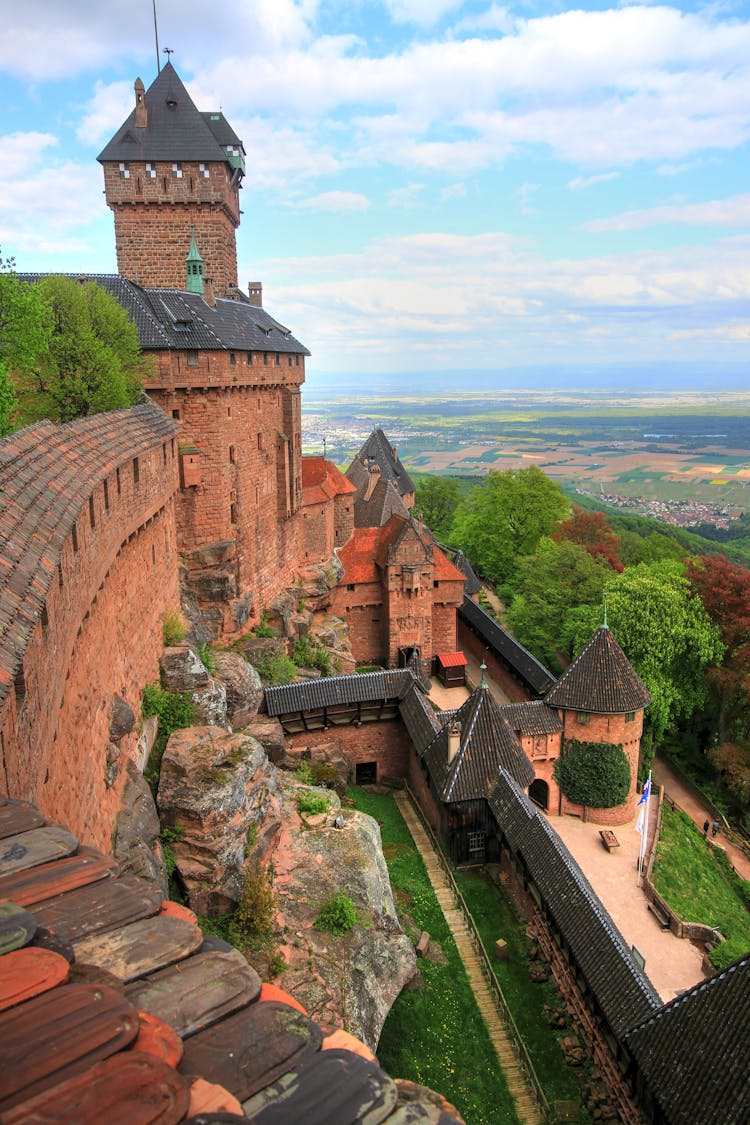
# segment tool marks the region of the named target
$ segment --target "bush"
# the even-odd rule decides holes
[[[269,625],[262,621],[252,630],[257,638],[272,638],[276,636],[276,631]]]
[[[565,796],[574,803],[595,808],[609,808],[622,803],[629,793],[631,780],[629,761],[621,745],[606,743],[584,743],[569,739],[564,745],[561,757],[555,762],[553,774]]]
[[[229,941],[242,951],[270,937],[277,904],[276,896],[273,890],[274,871],[272,865],[260,865],[248,867],[245,873],[241,896],[228,928]]]
[[[353,901],[341,890],[331,897],[322,907],[314,923],[314,928],[321,932],[326,932],[334,936],[340,936],[348,932],[359,921]]]
[[[296,801],[297,808],[300,813],[313,815],[327,812],[330,807],[330,800],[322,795],[311,792],[300,793]]]
[[[158,716],[158,732],[143,774],[156,796],[162,756],[170,735],[176,730],[191,726],[195,717],[195,710],[193,702],[189,694],[164,691],[155,684],[148,684],[144,687],[141,708],[143,717]]]
[[[291,682],[295,677],[297,669],[293,661],[283,653],[266,653],[253,655],[252,661],[263,682],[269,685],[277,685]]]
[[[163,622],[163,642],[166,647],[170,647],[180,644],[184,639],[188,631],[188,627],[181,614],[174,612],[170,612],[164,615]]]
[[[333,672],[330,655],[327,649],[319,643],[315,642],[307,635],[298,639],[295,644],[293,658],[296,665],[300,667],[317,668],[325,676],[331,676]]]
[[[200,647],[198,654],[201,661],[209,674],[213,673],[215,666],[215,655],[213,650],[208,643]]]

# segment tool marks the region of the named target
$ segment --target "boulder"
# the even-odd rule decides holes
[[[212,637],[212,632],[206,625],[196,598],[185,586],[187,572],[184,568],[180,568],[180,604],[182,615],[189,624],[189,628],[186,638],[187,643],[195,650],[199,649],[206,645]]]
[[[202,690],[208,686],[210,678],[209,674],[199,657],[188,645],[180,645],[165,649],[160,661],[161,681],[165,690],[173,692],[187,692],[191,693]]]
[[[130,705],[120,695],[114,694],[110,712],[109,737],[111,742],[116,743],[127,734],[133,730],[136,724],[136,716]]]
[[[416,958],[412,942],[400,929],[383,854],[378,825],[370,816],[344,809],[342,828],[333,827],[335,815],[343,810],[333,791],[320,790],[330,801],[330,813],[319,828],[304,824],[296,812],[295,797],[301,787],[286,774],[278,780],[286,799],[278,845],[273,855],[275,874],[274,888],[278,898],[277,930],[283,930],[285,943],[279,950],[288,964],[279,983],[296,997],[320,1025],[345,1027],[374,1050],[386,1017],[398,994],[415,973]],[[361,920],[344,936],[336,937],[313,929],[315,920],[324,902],[341,890],[352,899]]]
[[[257,740],[263,747],[272,763],[279,764],[284,760],[286,753],[286,744],[283,729],[279,720],[265,715],[258,715],[244,728],[244,732]],[[295,768],[298,763],[295,759]]]
[[[256,716],[263,698],[263,687],[256,669],[237,652],[220,652],[215,654],[214,676],[224,685],[226,693],[226,717],[235,730],[243,728]]]
[[[227,698],[226,685],[213,678],[209,678],[208,684],[198,691],[192,692],[192,698],[197,712],[204,724],[218,726],[228,731],[232,729],[228,720],[227,711]]]
[[[284,635],[290,637],[294,634],[293,622],[298,610],[299,600],[303,593],[300,587],[291,587],[281,592],[273,601],[268,608],[268,614],[271,621],[281,620]]]
[[[248,833],[252,825],[256,837],[262,829],[263,817],[276,786],[276,773],[260,743],[245,734],[231,734],[214,725],[177,730],[171,735],[162,760],[158,794],[158,806],[163,823],[182,830],[181,839],[171,844],[177,870],[186,890],[191,908],[199,914],[220,914],[228,912],[240,898]]]
[[[126,766],[126,779],[121,798],[120,808],[116,817],[112,840],[112,853],[124,872],[133,874],[158,887],[164,896],[168,896],[167,877],[160,841],[160,823],[151,790],[136,765],[128,759]]]

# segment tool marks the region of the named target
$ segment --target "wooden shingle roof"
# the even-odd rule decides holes
[[[500,660],[505,663],[538,695],[543,695],[555,682],[555,677],[528,651],[471,598],[465,596],[463,604],[458,611],[459,618],[463,619],[477,634]]]
[[[451,723],[443,727],[423,754],[425,763],[441,800],[447,803],[486,798],[497,780],[501,768],[506,769],[525,789],[534,779],[534,771],[518,740],[505,719],[501,709],[485,685],[481,683],[455,713],[452,722],[461,725],[459,748],[452,761],[448,760]]]
[[[646,975],[635,962],[623,937],[573,857],[543,816],[504,769],[489,797],[489,804],[501,831],[511,850],[523,859],[532,880],[538,887],[550,916],[572,954],[601,1011],[615,1035],[620,1036],[629,1028],[651,1016],[662,1004],[659,996]]]
[[[428,700],[415,682],[401,700],[399,706],[399,714],[417,754],[421,756],[427,747],[432,741],[439,730],[440,718],[433,710]]]
[[[517,731],[524,735],[544,735],[562,731],[562,722],[558,713],[555,709],[548,706],[543,700],[511,703],[502,706],[502,712],[512,730]]]
[[[94,488],[122,464],[172,438],[180,427],[149,402],[131,408],[82,418],[58,427],[45,421],[16,432],[0,441],[0,704],[6,698],[42,609],[57,567],[63,545]]]
[[[750,1029],[750,956],[744,955],[732,964],[673,1000],[627,1033],[625,1039],[647,1081],[650,1091],[659,1104],[665,1121],[675,1125],[689,1122],[693,1125],[745,1125],[750,1119],[750,1078],[748,1074],[748,1033]]]
[[[274,716],[351,703],[392,699],[401,700],[414,683],[414,676],[407,668],[377,672],[336,676],[265,688],[265,699],[269,715]]]
[[[650,694],[638,676],[609,629],[603,625],[595,634],[580,654],[546,695],[544,700],[549,706],[601,714],[622,714],[643,709],[650,701]]]

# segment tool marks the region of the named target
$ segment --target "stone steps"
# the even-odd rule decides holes
[[[462,911],[457,905],[452,889],[435,853],[429,838],[405,793],[395,793],[395,799],[423,861],[438,902],[449,926],[468,977],[480,1012],[486,1024],[510,1092],[514,1100],[518,1118],[525,1125],[540,1125],[541,1117],[512,1042],[507,1034],[502,1016],[498,1009],[492,992],[486,982],[469,927]]]

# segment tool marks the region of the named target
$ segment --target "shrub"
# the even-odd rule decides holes
[[[143,774],[156,796],[162,756],[170,735],[175,731],[192,725],[195,715],[194,704],[189,694],[164,691],[155,684],[148,684],[144,687],[141,708],[143,717],[158,716],[158,732]]]
[[[188,627],[181,614],[174,612],[169,612],[164,615],[163,622],[163,642],[166,647],[170,647],[180,644],[185,637],[188,631]]]
[[[315,642],[308,636],[304,636],[296,640],[293,659],[296,665],[311,668],[317,668],[325,676],[331,676],[333,671],[329,652],[322,644]]]
[[[300,794],[297,798],[296,803],[298,811],[303,814],[308,814],[312,815],[327,812],[330,807],[330,800],[322,795],[311,792],[306,792]]]
[[[296,771],[296,776],[299,781],[304,784],[313,784],[313,776],[311,764],[307,760],[302,760],[297,767]]]
[[[254,654],[252,661],[262,680],[269,685],[276,685],[291,682],[296,674],[296,666],[290,658],[281,653]]]
[[[357,912],[353,902],[343,891],[339,891],[324,903],[314,923],[314,928],[321,932],[326,932],[334,936],[340,936],[348,932],[358,921]]]
[[[268,964],[268,976],[272,979],[284,972],[287,967],[287,963],[283,955],[280,951],[276,950],[269,959]]]
[[[553,773],[562,791],[569,800],[580,805],[598,808],[608,808],[622,803],[627,797],[630,787],[630,765],[621,745],[606,743],[584,743],[569,739],[565,744],[561,756],[555,763]]]
[[[245,873],[241,896],[228,928],[230,942],[243,950],[271,936],[277,902],[273,887],[274,871],[272,865],[260,865],[248,867]]]
[[[262,621],[252,630],[257,638],[272,638],[276,636],[276,631],[269,625]]]
[[[198,653],[200,659],[209,674],[213,673],[215,666],[215,655],[213,650],[208,643],[202,646],[201,646]]]

